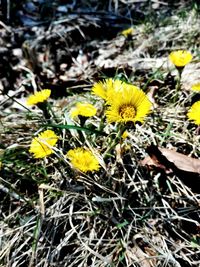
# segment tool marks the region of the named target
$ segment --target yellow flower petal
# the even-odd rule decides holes
[[[50,97],[51,92],[52,91],[48,89],[44,89],[44,90],[37,92],[34,94],[28,97],[27,101],[27,105],[35,105],[39,103],[41,103],[45,101]]]
[[[29,152],[34,154],[33,156],[36,158],[42,158],[52,154],[53,152],[52,147],[56,144],[58,140],[58,136],[56,135],[54,131],[50,130],[46,130],[38,135],[38,137],[33,138],[33,139],[30,146]]]
[[[178,51],[174,51],[170,53],[169,58],[172,63],[176,66],[179,67],[183,67],[189,63],[192,59],[193,57],[191,53],[189,51],[185,50],[176,50]]]
[[[67,153],[67,157],[70,159],[71,163],[74,167],[75,168],[85,173],[89,171],[98,171],[100,167],[99,163],[97,159],[89,150],[82,148],[75,148],[77,149],[69,150]]]
[[[197,125],[200,125],[200,101],[198,101],[194,103],[191,107],[187,114],[189,120],[195,121],[193,122]]]
[[[123,138],[121,139],[126,139],[129,135],[128,131],[124,131],[121,137]]]
[[[116,92],[112,99],[110,97],[109,102],[110,107],[107,109],[106,113],[107,119],[109,123],[115,122],[124,123],[131,121],[135,123],[136,122],[143,122],[145,117],[150,111],[151,107],[151,103],[145,93],[137,87],[132,85],[126,84],[126,86],[124,86],[123,90]]]
[[[192,90],[196,91],[200,91],[200,83],[197,83],[192,85]]]
[[[98,96],[106,100],[107,98],[107,91],[112,88],[113,84],[113,79],[109,78],[110,79],[106,79],[102,82],[95,83],[92,88],[92,92]]]
[[[80,116],[89,117],[94,116],[96,114],[97,110],[92,104],[88,103],[78,103],[77,102],[76,107],[72,108],[70,113],[72,118],[73,118],[80,115]]]
[[[93,93],[107,101],[115,92],[121,90],[123,87],[123,82],[120,80],[116,80],[109,78],[110,79],[106,79],[102,82],[95,83],[93,87],[92,86],[92,91]]]
[[[121,81],[122,80],[114,80],[111,88],[110,86],[107,91],[107,96],[106,100],[108,105],[111,100],[112,103],[112,99],[116,98],[115,97],[115,94],[119,92],[122,92],[127,85],[126,83]]]

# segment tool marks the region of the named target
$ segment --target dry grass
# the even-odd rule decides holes
[[[50,50],[46,64],[39,64],[44,77],[50,79],[46,83],[38,73],[39,81],[35,75],[36,70],[32,63],[20,72],[20,89],[12,96],[6,92],[0,98],[1,107],[0,126],[0,154],[2,165],[0,172],[0,266],[19,267],[23,266],[34,267],[60,266],[73,267],[79,266],[110,267],[132,266],[137,267],[165,267],[200,266],[200,224],[200,214],[199,210],[200,192],[195,182],[200,178],[186,172],[181,176],[156,167],[150,169],[141,165],[141,160],[147,157],[148,146],[152,144],[167,148],[172,148],[179,152],[196,158],[200,157],[199,136],[195,125],[187,120],[187,111],[198,95],[188,88],[191,83],[199,80],[199,50],[198,46],[200,35],[197,6],[187,5],[182,1],[179,13],[170,8],[170,4],[164,8],[161,2],[151,1],[155,5],[162,5],[155,10],[157,17],[154,22],[146,17],[135,25],[135,34],[130,41],[119,35],[107,40],[102,38],[90,40],[85,37],[86,43],[74,45],[74,49],[78,50],[82,45],[83,51],[90,49],[90,59],[78,58],[77,51],[68,50],[73,64],[63,72],[59,69],[55,76],[50,75],[56,71],[54,53]],[[27,109],[24,100],[29,92],[27,85],[37,89],[51,84],[53,95],[50,103],[60,125],[72,123],[69,119],[69,112],[75,101],[86,100],[98,106],[98,112],[96,116],[87,120],[86,127],[99,130],[103,102],[90,93],[93,82],[106,76],[114,77],[114,74],[144,89],[154,103],[153,112],[149,115],[144,124],[129,128],[129,137],[116,146],[109,157],[103,160],[102,156],[116,132],[115,125],[104,125],[105,136],[70,129],[55,129],[61,138],[54,155],[40,160],[34,159],[28,151],[34,133],[47,128],[47,122],[38,108]],[[95,151],[101,164],[101,170],[96,173],[85,174],[74,170],[64,156],[69,149],[83,145]],[[182,90],[178,92],[177,102],[174,102],[176,79],[176,71],[168,60],[169,51],[180,48],[192,50],[194,57],[193,62],[185,67],[182,78]],[[144,5],[146,14],[153,16],[154,10],[149,10],[143,1],[109,1],[109,6],[97,7],[112,9],[115,15],[124,12],[124,7],[131,11],[131,5],[135,4],[138,10]],[[48,47],[45,42],[48,38],[52,41],[52,32],[64,22],[55,21],[47,34],[40,36],[41,43],[37,40],[36,52]],[[60,27],[56,46],[64,47],[60,40],[66,38],[66,32]],[[81,31],[85,18],[76,20]],[[57,92],[56,81],[62,89],[67,86],[67,91]],[[70,34],[78,27],[72,19]],[[98,26],[99,20],[92,20],[92,25]],[[90,7],[95,6],[94,1],[87,1]],[[24,64],[21,60],[16,68]],[[58,83],[60,76],[63,84]]]

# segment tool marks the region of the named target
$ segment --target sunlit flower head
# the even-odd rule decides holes
[[[106,79],[102,82],[95,83],[93,87],[92,88],[92,92],[98,96],[104,99],[105,100],[107,100],[108,96],[113,92],[114,89],[116,91],[121,90],[122,86],[123,86],[123,82],[120,80],[116,80],[109,78],[110,79]]]
[[[187,114],[189,120],[192,120],[196,125],[200,125],[200,101],[198,101],[194,103],[189,110]]]
[[[70,150],[67,153],[67,157],[70,159],[71,163],[75,169],[77,169],[85,173],[89,171],[98,171],[100,167],[99,163],[97,159],[93,154],[92,152],[86,149],[82,148],[78,148]]]
[[[192,85],[192,90],[196,91],[200,91],[200,83],[197,83]]]
[[[38,137],[33,138],[33,139],[30,146],[29,152],[34,154],[33,156],[36,158],[43,158],[53,153],[53,151],[52,147],[56,144],[58,140],[58,136],[56,135],[54,131],[50,130],[46,130],[38,135]]]
[[[110,123],[114,122],[125,123],[130,121],[135,123],[136,122],[143,122],[145,117],[150,111],[151,107],[151,103],[150,101],[144,92],[137,87],[132,85],[126,84],[122,91],[119,91],[115,93],[115,97],[113,97],[112,102],[110,98],[109,103],[110,107],[108,107],[106,114],[108,122]]]
[[[176,50],[178,51],[174,51],[170,53],[169,58],[172,63],[176,66],[179,67],[183,67],[189,63],[192,59],[193,57],[191,53],[189,51],[185,50]]]
[[[71,109],[70,114],[72,118],[76,117],[80,115],[80,116],[89,117],[94,116],[96,114],[97,110],[92,104],[88,103],[77,103],[75,107]]]
[[[131,27],[127,29],[126,29],[121,32],[122,35],[126,37],[133,35],[134,31],[135,30]]]
[[[43,89],[45,90],[42,90],[38,92],[35,93],[27,98],[27,105],[35,105],[39,103],[41,103],[45,101],[50,97],[51,91],[52,90],[47,89]]]

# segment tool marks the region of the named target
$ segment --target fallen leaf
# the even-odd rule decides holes
[[[147,157],[139,163],[143,166],[145,166],[150,167],[155,166],[160,169],[164,170],[167,175],[170,172],[172,172],[182,180],[187,186],[191,187],[194,191],[198,191],[200,186],[200,160],[195,158],[190,157],[181,153],[176,152],[176,151],[164,148],[160,148],[154,145],[150,145],[146,150],[149,155],[149,157]]]
[[[140,165],[143,166],[147,166],[151,168],[154,166],[155,167],[159,167],[157,168],[164,169],[166,171],[167,171],[165,166],[158,161],[156,157],[152,155],[153,156],[148,156],[142,160],[140,161]]]
[[[174,163],[175,166],[181,170],[185,171],[192,172],[200,174],[200,160],[195,158],[190,157],[181,153],[176,152],[176,151],[163,148],[159,148],[159,149],[162,153],[169,161]]]

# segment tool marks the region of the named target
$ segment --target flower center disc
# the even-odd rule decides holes
[[[123,105],[122,107],[121,105],[119,112],[120,116],[124,119],[133,119],[135,117],[136,113],[135,108],[131,105]]]

